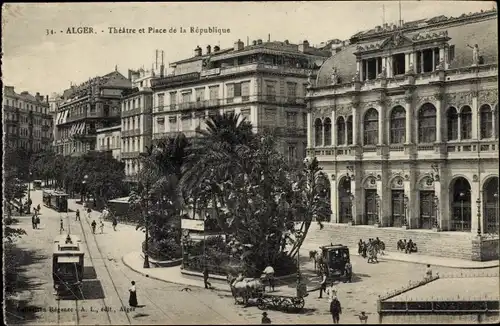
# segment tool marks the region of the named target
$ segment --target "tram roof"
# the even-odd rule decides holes
[[[58,236],[54,241],[54,254],[63,254],[61,255],[70,254],[82,254],[84,253],[82,249],[81,250],[81,245],[82,243],[78,236],[70,235],[69,236],[71,240],[71,243],[66,243],[66,238],[67,240],[68,235],[61,235],[63,236]]]

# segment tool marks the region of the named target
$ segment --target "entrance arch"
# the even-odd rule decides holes
[[[340,181],[338,187],[338,191],[339,209],[338,213],[339,219],[338,218],[339,223],[347,223],[350,221],[354,221],[352,214],[352,204],[351,181],[349,177],[343,177]]]
[[[394,227],[402,227],[405,218],[404,197],[404,192],[403,179],[398,176],[393,179],[391,183],[391,217],[389,222],[389,226]]]
[[[471,187],[469,182],[463,177],[458,177],[450,182],[451,214],[451,231],[471,232],[471,222],[472,218],[471,213]]]
[[[484,227],[485,233],[492,234],[499,234],[499,177],[491,177],[484,183],[483,188],[483,199],[484,203],[483,210],[483,214],[485,223]]]
[[[419,187],[419,204],[420,202],[418,224],[417,228],[426,229],[431,229],[435,223],[437,216],[437,212],[435,202],[436,202],[435,198],[434,183],[433,179],[429,175],[420,180],[418,187]]]

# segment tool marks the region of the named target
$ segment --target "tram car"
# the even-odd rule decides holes
[[[42,180],[34,180],[33,183],[33,188],[36,190],[41,190],[42,188]]]
[[[84,253],[81,240],[77,236],[68,234],[58,237],[54,241],[53,264],[53,276],[54,288],[57,294],[69,293],[78,296],[82,292],[84,264]]]
[[[42,194],[43,198],[43,202],[44,206],[51,208],[57,211],[58,212],[67,212],[68,210],[68,199],[69,195],[65,193],[51,190],[44,190]]]

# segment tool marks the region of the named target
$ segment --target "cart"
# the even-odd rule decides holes
[[[305,302],[304,297],[308,296],[306,285],[301,282],[299,277],[299,281],[297,287],[297,296],[282,295],[269,293],[261,293],[257,301],[257,307],[262,310],[269,308],[278,310],[291,311],[300,311],[304,308]]]

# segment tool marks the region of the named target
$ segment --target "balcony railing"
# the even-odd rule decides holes
[[[141,132],[140,128],[135,128],[137,129],[127,130],[122,131],[121,136],[124,137],[137,136],[141,134]]]
[[[142,112],[142,108],[136,108],[129,110],[125,110],[121,112],[121,116],[122,118],[131,116],[141,114]]]

